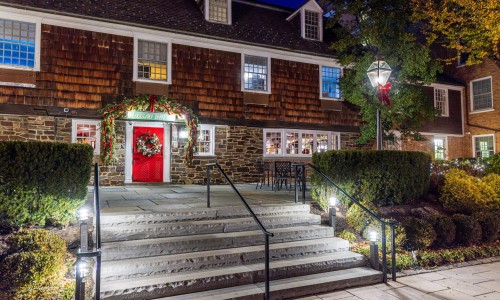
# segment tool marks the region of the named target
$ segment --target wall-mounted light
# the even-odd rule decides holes
[[[179,133],[179,139],[183,139],[184,140],[188,138],[188,131],[184,128],[180,129],[178,130],[180,130]]]

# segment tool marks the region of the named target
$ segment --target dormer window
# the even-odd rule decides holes
[[[305,10],[305,21],[304,19],[305,27],[305,38],[310,39],[316,40],[320,40],[319,33],[320,33],[319,24],[319,14],[316,12]]]
[[[217,23],[226,24],[230,25],[232,17],[231,10],[231,0],[195,0],[199,7],[203,13],[207,21]]]

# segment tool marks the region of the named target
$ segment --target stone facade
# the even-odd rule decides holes
[[[71,142],[71,119],[51,116],[29,116],[7,115],[0,115],[0,140],[9,141],[19,140],[22,141],[48,141]]]

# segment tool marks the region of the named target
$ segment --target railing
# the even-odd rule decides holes
[[[328,183],[332,185],[345,196],[352,201],[357,205],[365,212],[375,219],[381,225],[382,241],[382,265],[383,279],[384,283],[387,283],[387,261],[386,228],[387,224],[390,228],[391,240],[391,266],[392,280],[396,281],[395,247],[395,242],[394,229],[395,223],[391,221],[388,222],[381,219],[366,207],[360,203],[360,201],[350,195],[329,178],[329,177],[322,172],[315,166],[309,163],[307,165],[313,170],[323,177]],[[303,178],[305,177],[305,164],[298,164],[297,168],[302,168],[302,174]],[[304,192],[305,189],[305,180],[303,179],[302,182],[302,188]],[[303,192],[302,199],[305,203],[305,194]],[[296,203],[298,197],[297,188],[296,186]],[[298,180],[297,172],[296,173],[296,184]]]
[[[76,267],[76,279],[75,300],[85,300],[85,286],[83,282],[84,272],[82,269],[82,264],[83,258],[96,257],[95,272],[96,270],[95,285],[95,299],[100,300],[100,288],[101,266],[101,246],[100,223],[99,189],[99,167],[97,163],[95,163],[94,168],[94,218],[96,226],[95,235],[95,250],[91,252],[85,251],[88,249],[87,245],[81,245],[81,246],[77,254]],[[82,238],[80,242],[82,243],[82,240],[87,241],[87,239]],[[86,232],[82,232],[81,234],[89,234]]]
[[[264,235],[265,237],[265,291],[264,300],[270,300],[270,292],[269,283],[270,279],[269,268],[269,237],[273,237],[275,235],[268,231],[264,226],[243,197],[234,185],[233,183],[218,163],[212,163],[206,165],[207,169],[207,208],[211,208],[210,195],[211,173],[213,167],[216,167],[225,178],[232,188],[236,193],[243,204],[247,210],[251,215]]]

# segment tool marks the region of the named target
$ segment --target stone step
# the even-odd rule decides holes
[[[102,269],[101,280],[106,281],[171,273],[188,272],[198,270],[203,270],[233,266],[261,263],[264,261],[264,245],[255,246],[197,252],[168,255],[103,262]],[[345,240],[335,237],[322,239],[298,241],[285,243],[270,244],[270,256],[271,260],[291,259],[293,258],[308,257],[321,254],[346,252],[349,248],[349,243]]]
[[[132,258],[155,256],[161,255],[203,251],[260,245],[264,244],[264,236],[260,230],[252,231],[209,234],[149,239],[103,243],[102,248],[102,260],[105,261]],[[276,235],[270,238],[270,243],[279,243],[333,237],[333,231],[331,227],[316,225],[310,225],[273,229],[269,230]]]
[[[114,226],[145,225],[146,224],[167,223],[181,221],[189,221],[246,217],[250,216],[247,210],[241,206],[234,206],[211,208],[203,208],[170,209],[166,205],[165,211],[161,211],[161,206],[159,205],[154,212],[150,211],[137,211],[124,213],[122,212],[101,213],[101,227]],[[310,209],[309,205],[297,204],[292,204],[288,205],[259,205],[252,208],[257,216],[277,216],[285,214],[298,214],[309,213]]]
[[[185,222],[164,223],[143,225],[120,226],[106,227],[102,229],[101,237],[104,242],[113,241],[119,241],[179,236],[187,235],[220,233],[235,232],[251,230],[256,230],[260,229],[252,217],[246,218],[208,220]],[[268,216],[260,217],[260,220],[267,229],[305,225],[317,225],[321,224],[321,216],[313,214],[286,214],[288,215]]]
[[[145,278],[124,280],[103,283],[101,290],[102,299],[147,299],[174,296],[182,293],[213,290],[206,293],[191,294],[163,299],[255,299],[251,297],[263,297],[263,274],[264,268],[263,264],[218,269],[175,275],[150,276]],[[272,299],[280,299],[301,296],[311,293],[318,293],[355,286],[377,283],[383,281],[381,272],[363,267],[359,267],[335,271],[335,260],[326,260],[326,263],[318,262],[307,258],[287,261],[280,261],[271,263],[271,278],[277,278],[270,283]],[[245,285],[252,285],[257,288],[252,292],[240,297],[236,289],[232,289],[232,296],[227,298],[220,293],[227,294],[227,287],[249,288]],[[279,279],[280,276],[293,276],[297,276],[292,278]],[[327,264],[332,262],[332,269],[328,270]]]

